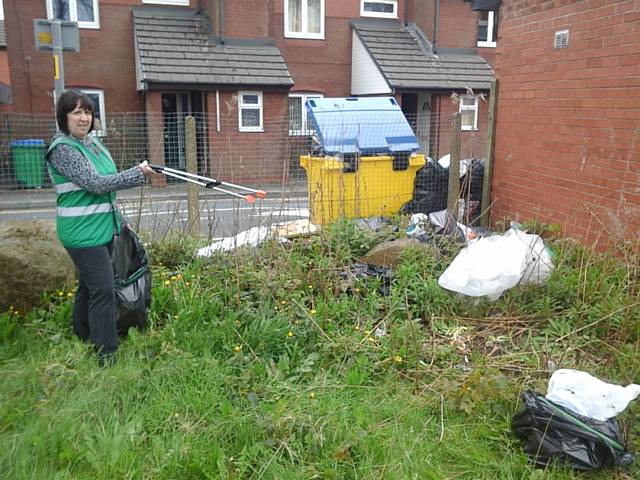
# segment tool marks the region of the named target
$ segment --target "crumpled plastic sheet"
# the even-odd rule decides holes
[[[601,421],[576,414],[561,406],[557,405],[528,389],[522,397],[525,408],[513,417],[511,426],[514,433],[521,440],[524,451],[531,461],[538,467],[544,468],[551,463],[557,462],[578,470],[595,470],[615,466],[628,466],[634,462],[634,456],[629,453],[624,445],[624,438],[615,419]]]
[[[545,398],[578,414],[598,420],[605,421],[616,416],[625,410],[630,402],[636,399],[640,394],[640,385],[630,384],[625,387],[604,382],[586,372],[570,369],[559,369],[554,372],[549,380],[547,393]]]
[[[491,300],[496,300],[506,290],[520,284],[541,284],[545,282],[554,268],[551,254],[540,236],[526,233],[513,227],[503,234],[485,237],[470,241],[459,253],[439,278],[438,282],[443,288],[469,296],[476,297],[486,296]]]

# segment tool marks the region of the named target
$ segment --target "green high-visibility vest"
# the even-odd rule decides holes
[[[58,238],[64,247],[77,248],[105,245],[111,241],[115,233],[120,234],[120,221],[116,211],[115,203],[116,193],[112,192],[97,195],[84,190],[59,173],[51,163],[47,161],[47,166],[51,176],[57,196],[57,210],[56,221]],[[70,136],[60,136],[53,141],[49,147],[47,155],[58,145],[63,144],[68,145],[80,151],[93,165],[97,173],[101,175],[109,175],[117,173],[117,169],[108,151],[97,139],[93,139],[98,155],[80,141]]]

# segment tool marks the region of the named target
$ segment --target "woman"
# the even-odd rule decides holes
[[[94,127],[94,104],[86,94],[76,90],[66,90],[57,101],[56,117],[60,132],[53,138],[47,153],[47,164],[57,195],[57,230],[58,238],[69,254],[78,272],[78,285],[73,308],[73,330],[80,339],[93,342],[101,365],[113,363],[118,344],[113,272],[111,262],[114,235],[120,234],[120,221],[115,204],[115,191],[142,185],[145,177],[154,173],[145,161],[132,168],[119,173],[108,151],[96,138],[89,135]]]

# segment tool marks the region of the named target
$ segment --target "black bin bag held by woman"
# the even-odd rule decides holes
[[[119,334],[126,334],[130,327],[144,328],[147,324],[148,313],[151,302],[151,274],[148,255],[140,239],[134,231],[123,221],[120,235],[114,237],[114,246],[112,260],[117,311],[117,328]]]

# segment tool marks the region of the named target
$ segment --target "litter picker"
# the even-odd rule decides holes
[[[243,199],[249,203],[255,203],[256,199],[255,196],[261,198],[265,198],[267,194],[265,191],[255,189],[231,183],[220,181],[212,178],[186,172],[159,165],[148,165],[155,171],[159,173],[189,182],[230,195]],[[219,186],[234,188],[246,191],[252,193],[245,195],[222,188]]]

